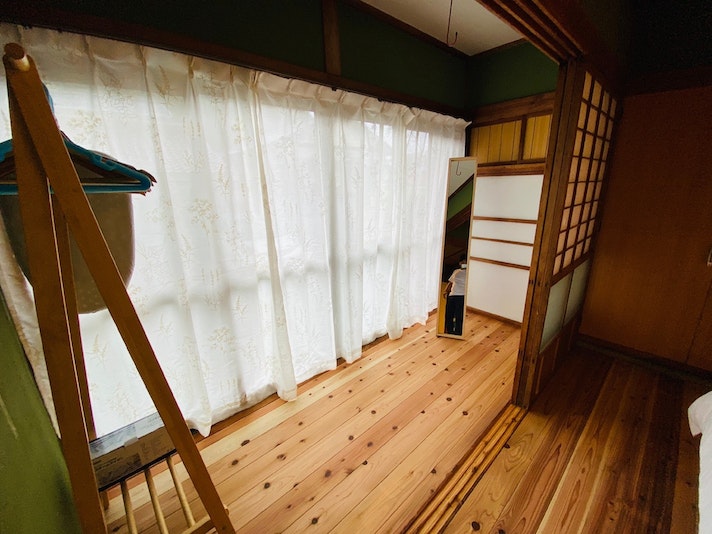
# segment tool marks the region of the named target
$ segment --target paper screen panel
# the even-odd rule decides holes
[[[474,257],[529,267],[531,265],[532,251],[532,246],[498,242],[479,239],[475,238],[471,240],[470,255]]]
[[[543,348],[551,342],[561,329],[563,325],[564,317],[569,295],[569,289],[571,282],[571,273],[557,282],[550,290],[541,343],[540,347]]]
[[[590,260],[587,260],[577,267],[573,272],[566,310],[564,324],[568,323],[576,314],[581,309],[584,299],[587,279],[590,266]]]
[[[523,219],[536,221],[538,216],[539,202],[543,180],[543,175],[523,175],[521,176],[506,176],[496,177],[478,176],[476,183],[474,214],[479,217],[494,217],[508,219]]]
[[[468,283],[467,306],[518,322],[522,322],[529,275],[527,270],[506,267],[470,260],[468,268]]]
[[[534,243],[536,228],[536,224],[502,221],[480,220],[474,220],[471,226],[472,232],[472,237],[506,240],[532,244]]]

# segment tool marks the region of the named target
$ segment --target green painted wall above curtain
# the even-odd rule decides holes
[[[468,70],[469,91],[467,96],[466,105],[470,109],[523,97],[549,92],[555,90],[558,73],[558,65],[528,42],[522,42],[496,50],[472,56],[469,61]]]
[[[80,529],[71,494],[71,488],[67,470],[58,440],[39,394],[32,374],[1,294],[0,295],[0,399],[0,499],[0,533],[24,533],[63,534],[80,533]]]
[[[465,110],[478,106],[551,91],[555,86],[557,69],[555,64],[531,45],[523,43],[497,51],[468,58],[422,39],[355,6],[347,0],[337,0],[337,9],[343,78],[423,99],[455,109]],[[111,0],[38,0],[32,4],[39,12],[44,7],[65,13],[127,23],[253,54],[319,72],[325,72],[325,59],[321,0],[214,0],[207,2],[176,0],[170,4],[157,0],[115,2]]]
[[[435,46],[390,25],[346,3],[341,3],[339,7],[339,27],[341,42],[342,73],[344,77],[369,83],[392,90],[432,100],[458,108],[465,108],[466,59]]]
[[[169,32],[211,43],[237,49],[316,70],[323,70],[324,64],[321,0],[214,0],[198,2],[191,0],[175,0],[168,2],[157,0],[130,0],[119,2],[112,0],[43,0],[35,3],[44,5],[60,10],[125,22]]]

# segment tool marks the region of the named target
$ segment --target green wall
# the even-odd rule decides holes
[[[469,89],[466,104],[471,109],[481,106],[548,92],[555,91],[558,72],[558,65],[528,42],[522,42],[493,51],[471,56],[468,67],[468,79]]]
[[[448,199],[448,203],[446,217],[448,220],[461,211],[472,202],[473,194],[473,181],[470,182]]]
[[[378,19],[344,2],[339,5],[339,24],[342,67],[342,75],[347,78],[362,81],[388,89],[428,99],[462,109],[465,105],[466,73],[466,59],[423,41]]]
[[[33,3],[68,12],[125,22],[186,36],[209,43],[224,46],[325,73],[325,60],[321,0],[217,0],[198,2],[191,0],[178,0],[168,3],[161,0],[126,0],[120,3],[113,0],[41,0]],[[425,42],[343,1],[338,1],[337,6],[343,77],[459,109],[464,109],[465,99],[466,60],[430,43]]]
[[[41,399],[4,301],[0,296],[0,404],[0,533],[17,533],[68,534],[81,532],[72,499],[70,482],[58,440]]]
[[[56,9],[120,21],[179,34],[213,44],[222,45],[316,70],[324,70],[324,63],[321,0],[212,0],[208,1],[174,0],[167,2],[160,0],[91,0],[38,0],[34,4],[50,6]]]

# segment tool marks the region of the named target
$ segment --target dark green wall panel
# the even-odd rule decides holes
[[[211,43],[222,45],[317,70],[324,70],[323,37],[321,7],[321,0],[214,0],[208,1],[174,0],[170,2],[155,0],[138,1],[134,0],[117,1],[113,0],[49,0],[42,3],[64,10],[118,20],[187,36]]]
[[[498,50],[474,56],[469,61],[469,91],[467,103],[470,109],[485,105],[548,92],[555,90],[559,66],[527,41]]]
[[[81,532],[73,503],[68,474],[59,443],[41,399],[4,301],[0,296],[0,386],[0,533],[19,533],[68,534]]]
[[[466,60],[419,39],[347,4],[341,3],[339,7],[339,19],[341,43],[342,75],[347,78],[366,82],[388,89],[431,100],[462,109],[465,103]]]

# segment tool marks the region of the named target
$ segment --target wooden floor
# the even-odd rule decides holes
[[[520,331],[514,327],[479,315],[472,322],[469,342],[434,337],[432,319],[427,326],[408,329],[401,340],[381,342],[367,349],[362,360],[317,377],[301,387],[299,398],[292,403],[268,399],[198,445],[238,532],[268,533],[273,532],[409,532],[428,502],[437,502],[449,476],[509,401]],[[580,347],[562,363],[553,378],[469,494],[441,516],[443,527],[429,532],[462,533],[685,533],[696,533],[698,454],[699,438],[691,437],[685,412],[694,399],[712,388],[712,384],[699,382]],[[156,475],[171,533],[185,526],[166,472]],[[157,532],[143,483],[132,490],[140,532]],[[120,499],[114,499],[108,512],[109,532],[126,532]],[[199,502],[192,502],[197,517],[203,514]],[[196,497],[187,482],[188,496]]]
[[[300,387],[298,399],[289,403],[273,398],[242,414],[236,421],[199,443],[206,464],[238,533],[302,532],[398,532],[403,530],[473,447],[510,400],[519,339],[519,328],[490,318],[468,314],[467,341],[435,337],[435,316],[424,326],[409,328],[400,340],[381,342],[367,348],[360,360],[319,376]],[[167,471],[156,472],[155,479],[170,532],[178,532],[186,527]],[[158,532],[144,484],[134,484],[131,493],[140,532]],[[127,532],[121,498],[113,498],[107,513],[109,532]],[[189,481],[184,485],[197,519],[204,514]],[[186,478],[181,464],[177,465],[180,477]]]
[[[711,389],[711,384],[699,384],[584,349],[578,349],[565,362],[511,437],[505,447],[466,499],[445,529],[445,533],[627,533],[672,533],[689,534],[697,532],[697,486],[699,438],[691,438],[686,413],[687,408],[696,397]]]

